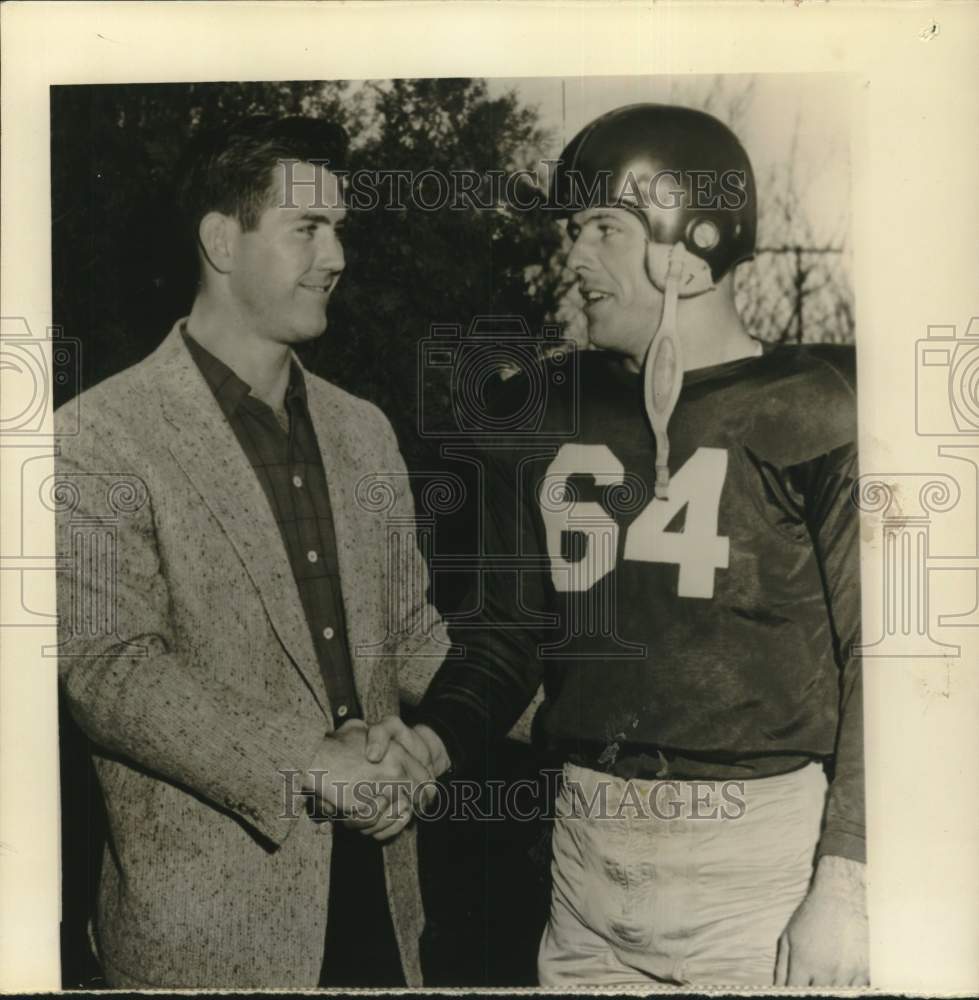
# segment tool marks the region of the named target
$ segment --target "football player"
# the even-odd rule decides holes
[[[479,626],[456,632],[467,655],[445,663],[426,695],[418,728],[441,765],[462,769],[515,723],[543,681],[545,699],[535,721],[535,741],[565,764],[553,838],[551,915],[538,953],[540,982],[552,987],[674,984],[847,986],[867,983],[861,677],[853,651],[859,628],[858,523],[850,492],[857,474],[854,358],[849,347],[764,345],[747,331],[734,304],[734,270],[755,248],[756,196],[751,164],[735,134],[707,113],[644,103],[619,109],[592,121],[565,149],[552,178],[550,205],[568,217],[569,267],[578,278],[593,350],[579,355],[580,392],[553,394],[534,439],[501,437],[485,455],[485,589]],[[370,736],[376,753],[404,725],[393,720]],[[529,387],[516,376],[503,389],[518,399]]]

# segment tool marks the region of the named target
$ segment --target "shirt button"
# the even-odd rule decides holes
[[[342,718],[346,716],[348,712],[347,706],[341,705],[337,710],[337,715]]]
[[[333,638],[335,633],[332,627],[327,627],[323,629],[323,636],[328,640]]]
[[[316,551],[310,550],[307,554],[307,558],[310,563],[316,563],[318,558]]]
[[[303,483],[302,478],[298,475],[294,475],[292,478],[292,482],[294,486],[298,488],[302,487]]]

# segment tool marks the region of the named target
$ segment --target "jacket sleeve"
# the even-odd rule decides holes
[[[837,855],[863,862],[866,858],[862,674],[860,661],[854,650],[860,641],[859,516],[851,492],[858,475],[856,446],[849,443],[806,465],[804,473],[808,524],[819,561],[834,643],[834,653],[839,669],[839,718],[832,779],[828,795],[823,831],[816,855]]]
[[[59,672],[63,692],[75,720],[96,746],[164,779],[187,788],[219,808],[231,810],[276,845],[284,842],[301,812],[287,795],[291,777],[306,770],[326,729],[324,722],[297,716],[295,711],[276,713],[212,678],[207,664],[196,662],[174,627],[171,595],[154,528],[153,501],[139,472],[140,464],[91,428],[79,438],[59,437],[56,464],[56,517],[58,554]],[[115,520],[115,542],[108,539],[98,520],[121,481],[128,495],[125,512]]]
[[[456,772],[469,770],[482,760],[491,742],[508,734],[514,738],[529,742],[531,720],[541,700],[540,691],[544,670],[537,652],[545,631],[540,622],[552,611],[543,559],[545,553],[535,521],[519,490],[515,466],[489,452],[483,452],[485,511],[481,549],[478,557],[481,601],[476,623],[450,628],[450,636],[460,649],[460,655],[446,659],[421,704],[417,720],[428,725],[442,738]],[[526,568],[514,571],[514,562]],[[509,568],[498,560],[509,561]]]

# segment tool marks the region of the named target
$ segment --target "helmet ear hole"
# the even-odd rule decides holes
[[[687,227],[688,240],[700,251],[708,251],[713,249],[720,243],[720,233],[718,227],[713,221],[706,219],[693,219]]]

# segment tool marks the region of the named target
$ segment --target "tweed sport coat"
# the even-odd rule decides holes
[[[78,434],[56,413],[59,580],[59,669],[63,693],[76,720],[95,744],[95,763],[107,807],[109,834],[98,897],[95,938],[110,984],[154,987],[314,987],[322,964],[332,835],[330,824],[312,821],[304,810],[284,808],[289,774],[308,768],[316,746],[332,727],[327,695],[284,546],[263,490],[181,337],[179,323],[152,356],[84,393],[77,402],[82,427]],[[390,424],[377,408],[306,372],[309,407],[321,449],[335,522],[345,612],[357,692],[368,722],[399,711],[399,692],[416,701],[444,656],[448,641],[438,614],[428,605],[426,568],[414,543],[412,493]],[[390,908],[408,985],[421,983],[418,942],[423,926],[414,831],[411,827],[383,847]]]

